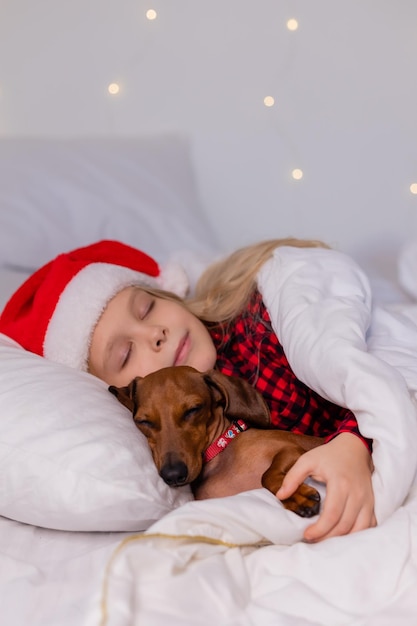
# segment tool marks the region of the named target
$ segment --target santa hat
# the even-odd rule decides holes
[[[81,370],[86,370],[89,349],[93,331],[108,302],[121,290],[129,286],[140,285],[162,289],[184,296],[188,288],[187,276],[179,265],[171,264],[162,271],[154,259],[137,249],[116,241],[103,240],[88,246],[60,255],[31,275],[9,300],[0,317],[0,331],[13,339],[26,349],[54,361]]]

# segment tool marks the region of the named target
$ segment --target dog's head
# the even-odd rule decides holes
[[[204,452],[211,442],[217,425],[225,415],[229,420],[242,419],[253,425],[265,428],[269,427],[269,412],[266,404],[261,395],[242,379],[226,376],[213,369],[202,373],[189,366],[177,366],[162,369],[143,377],[137,377],[126,387],[109,387],[109,389],[132,413],[135,424],[147,438],[155,464],[162,478],[171,486],[178,486],[195,481],[201,472]]]

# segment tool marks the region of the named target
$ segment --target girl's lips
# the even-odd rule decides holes
[[[186,357],[188,353],[190,341],[189,343],[189,334],[187,333],[180,341],[177,349],[175,354],[174,363],[175,366],[182,364]]]

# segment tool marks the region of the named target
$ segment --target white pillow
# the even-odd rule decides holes
[[[4,335],[0,335],[0,515],[22,522],[53,529],[77,531],[137,531],[142,530],[177,506],[192,499],[190,488],[171,489],[158,476],[145,439],[135,426],[129,412],[108,392],[106,384],[91,375],[58,365],[26,351]]]
[[[401,286],[412,299],[417,300],[417,239],[411,239],[403,245],[399,252],[398,259],[398,278]]]
[[[151,135],[134,138],[78,138],[72,139],[4,138],[0,139],[0,264],[28,269],[36,269],[60,253],[103,239],[117,239],[140,248],[162,263],[179,250],[189,250],[201,253],[217,251],[217,241],[199,200],[191,162],[189,144],[185,138],[177,135]]]

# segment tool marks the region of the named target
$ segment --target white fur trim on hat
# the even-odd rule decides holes
[[[126,287],[137,284],[141,284],[158,288],[157,279],[150,276],[125,267],[104,263],[91,263],[79,272],[68,284],[61,294],[46,332],[44,343],[44,357],[83,371],[87,371],[87,362],[92,333],[100,317],[109,301],[120,291]]]

